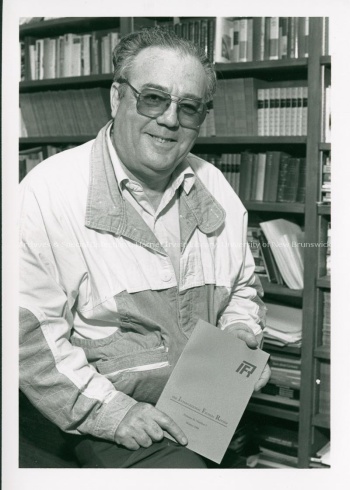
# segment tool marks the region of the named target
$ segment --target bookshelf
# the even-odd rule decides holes
[[[283,217],[293,220],[305,229],[305,241],[312,243],[325,238],[325,230],[331,218],[330,203],[321,203],[320,188],[321,169],[320,160],[322,154],[331,154],[331,144],[322,140],[320,127],[323,78],[330,80],[331,57],[322,51],[323,30],[322,18],[310,18],[309,43],[309,57],[303,58],[254,61],[215,64],[219,81],[250,77],[273,83],[304,83],[308,88],[308,111],[307,136],[224,136],[198,137],[193,153],[231,153],[249,150],[253,152],[280,151],[299,157],[307,157],[306,175],[307,189],[305,202],[270,202],[246,200],[244,204],[249,212],[250,223]],[[266,299],[303,309],[303,333],[302,348],[268,346],[271,351],[284,355],[292,355],[301,359],[301,373],[300,403],[297,407],[254,398],[248,406],[248,411],[259,416],[263,425],[264,417],[273,418],[277,421],[289,421],[298,433],[298,467],[309,468],[309,460],[329,436],[329,416],[319,412],[319,385],[315,382],[320,378],[321,363],[330,364],[330,348],[322,345],[322,322],[324,293],[330,291],[330,277],[324,273],[325,252],[305,247],[304,289],[293,290],[283,285],[270,283],[266,278],[261,278]],[[171,22],[172,18],[62,18],[22,25],[20,29],[20,40],[28,37],[41,38],[73,32],[82,34],[100,30],[117,29],[121,36],[142,26]],[[101,74],[20,81],[20,94],[32,94],[40,92],[102,87],[109,88],[113,74]],[[78,145],[94,138],[95,134],[78,135],[71,134],[60,136],[39,136],[21,137],[18,144],[21,150],[48,145]]]

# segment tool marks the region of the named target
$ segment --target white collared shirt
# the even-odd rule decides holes
[[[178,282],[179,278],[180,246],[180,232],[179,217],[178,194],[179,187],[183,185],[186,193],[189,192],[194,182],[194,172],[186,162],[179,165],[174,172],[165,190],[157,210],[155,210],[147,197],[141,184],[133,180],[126,174],[124,165],[119,158],[117,153],[113,145],[111,137],[112,124],[106,133],[108,148],[119,188],[124,199],[128,201],[139,214],[154,234],[170,259]]]

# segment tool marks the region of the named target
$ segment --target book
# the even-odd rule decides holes
[[[233,45],[233,39],[232,35],[233,29],[233,20],[229,18],[221,17],[217,17],[215,20],[215,31],[214,54],[214,62],[230,62],[232,57]]]
[[[250,197],[252,181],[253,166],[254,154],[247,151],[241,153],[240,176],[240,187],[239,192],[240,198],[244,201],[249,201]]]
[[[285,154],[281,156],[280,162],[277,191],[277,202],[296,202],[297,198],[299,184],[300,166],[300,158],[294,158],[290,157]]]
[[[283,284],[283,280],[279,270],[276,263],[274,256],[272,253],[271,248],[262,230],[259,235],[259,239],[261,246],[261,250],[266,272],[270,283]]]
[[[303,289],[303,262],[302,247],[304,238],[304,234],[301,228],[296,224],[290,221],[283,219],[277,219],[259,223],[264,233],[270,246],[279,270],[285,282],[290,289]]]
[[[254,389],[255,384],[265,366],[269,356],[266,352],[256,349],[249,349],[244,342],[232,335],[213,326],[199,319],[194,330],[179,359],[155,407],[168,414],[184,431],[189,441],[187,448],[213,461],[220,463],[227,449]],[[165,432],[166,437],[172,438]]]
[[[278,183],[279,175],[280,162],[282,155],[287,155],[286,153],[279,151],[268,151],[266,154],[266,167],[265,174],[264,189],[263,200],[270,202],[277,202]]]

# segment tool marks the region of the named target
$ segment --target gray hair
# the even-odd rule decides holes
[[[173,30],[169,30],[160,26],[146,28],[123,37],[113,50],[114,81],[116,82],[119,78],[127,78],[127,72],[132,66],[135,58],[139,52],[146,48],[155,46],[167,49],[172,49],[184,55],[190,55],[198,59],[205,71],[207,78],[207,87],[206,102],[211,101],[214,95],[216,88],[216,74],[212,64],[211,64],[204,51],[201,47],[188,40],[178,37]],[[123,89],[119,94],[123,96]]]

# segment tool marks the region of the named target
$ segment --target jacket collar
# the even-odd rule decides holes
[[[113,233],[118,236],[122,236],[165,255],[165,252],[151,230],[132,206],[122,198],[109,153],[107,142],[106,133],[111,123],[110,121],[106,126],[101,129],[92,147],[90,162],[90,177],[85,222],[86,227],[93,229]],[[210,193],[196,175],[192,186],[187,194],[181,186],[179,203],[181,246],[182,251],[196,227],[205,234],[213,233],[223,224],[225,217],[225,211]]]

